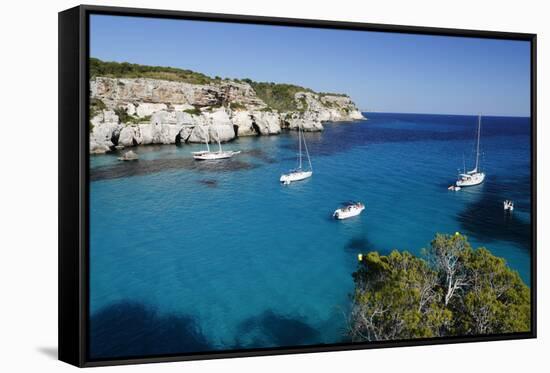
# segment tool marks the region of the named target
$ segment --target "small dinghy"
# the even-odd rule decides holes
[[[448,190],[454,191],[458,191],[462,189],[460,186],[452,185],[448,187]]]
[[[121,161],[131,161],[138,160],[138,156],[134,151],[130,150],[122,155],[122,156],[118,158]]]
[[[503,206],[505,211],[513,211],[514,209],[514,205],[513,201],[509,200],[507,200],[503,202]]]
[[[349,204],[334,211],[333,216],[335,218],[339,220],[341,220],[353,217],[361,214],[365,208],[364,204],[360,202],[350,202]]]

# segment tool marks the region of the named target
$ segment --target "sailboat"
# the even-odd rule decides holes
[[[195,160],[214,160],[231,158],[232,156],[240,153],[240,151],[223,151],[221,145],[220,138],[219,134],[216,129],[217,136],[217,140],[219,149],[218,151],[210,151],[208,130],[206,130],[205,142],[207,149],[206,151],[200,151],[192,153]]]
[[[459,178],[456,182],[456,187],[465,187],[478,185],[482,183],[485,179],[485,173],[481,172],[479,166],[480,144],[481,115],[478,116],[477,143],[476,148],[476,160],[474,169],[466,172],[465,168],[463,173],[459,174]]]
[[[289,172],[280,176],[280,182],[286,185],[290,184],[292,182],[303,180],[311,177],[313,172],[310,158],[305,139],[302,132],[301,126],[299,124],[298,129],[298,141],[299,145],[298,160],[298,168],[289,171]],[[302,168],[303,164],[302,159],[302,140],[309,165],[309,171]]]

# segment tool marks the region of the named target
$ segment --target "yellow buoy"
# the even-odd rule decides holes
[[[358,261],[362,261],[363,257],[363,254],[359,253],[361,254],[358,254]]]

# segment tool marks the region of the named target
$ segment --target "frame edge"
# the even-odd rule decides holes
[[[81,337],[82,331],[80,324],[81,318],[81,263],[80,204],[81,190],[79,174],[79,159],[76,155],[81,154],[79,138],[80,134],[80,119],[79,79],[80,69],[80,21],[81,7],[75,7],[58,13],[58,359],[71,365],[83,366]]]

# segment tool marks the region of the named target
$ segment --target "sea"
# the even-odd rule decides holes
[[[358,267],[358,254],[376,251],[386,254],[395,248],[421,255],[436,233],[465,234],[474,248],[484,246],[518,272],[528,286],[531,282],[531,140],[530,117],[482,117],[480,165],[487,176],[483,184],[455,192],[447,189],[463,170],[474,166],[477,116],[382,113],[363,113],[368,120],[324,124],[324,131],[304,134],[312,161],[313,177],[304,181],[281,186],[280,175],[297,166],[298,133],[288,131],[276,136],[244,137],[223,145],[224,150],[241,150],[240,154],[226,160],[195,162],[190,152],[204,149],[204,144],[154,145],[134,148],[140,159],[134,162],[119,162],[120,153],[90,156],[89,337],[91,359],[102,359],[301,346],[345,343],[350,297],[354,289],[352,274]],[[331,217],[334,210],[350,200],[363,202],[367,209],[359,216],[338,222]],[[512,213],[503,211],[503,200],[514,200],[515,208]]]

